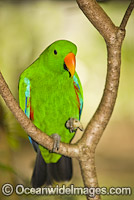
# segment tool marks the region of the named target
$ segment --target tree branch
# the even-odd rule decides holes
[[[98,142],[99,142],[100,138],[106,127],[109,121],[112,114],[117,96],[118,89],[119,83],[120,72],[121,58],[121,46],[124,36],[124,32],[123,32],[119,30],[118,33],[117,38],[119,38],[115,40],[115,44],[111,46],[107,46],[108,56],[108,65],[106,82],[104,91],[100,104],[91,120],[87,126],[85,132],[79,143],[83,143],[91,147],[92,144],[92,151],[94,152]]]
[[[120,29],[123,30],[125,30],[125,28],[129,19],[130,16],[134,8],[134,0],[131,0],[130,5],[129,3],[128,9],[127,9],[125,14],[120,25]]]
[[[98,4],[95,0],[76,0],[79,6],[89,20],[96,28],[101,34],[106,42],[107,48],[108,59],[107,60],[107,75],[105,87],[103,95],[100,103],[94,115],[91,120],[88,124],[84,133],[78,144],[81,150],[83,146],[83,155],[85,156],[79,158],[84,183],[86,187],[97,187],[98,183],[95,164],[95,151],[101,137],[111,117],[113,111],[117,96],[119,83],[120,74],[121,58],[121,48],[125,35],[125,27],[130,15],[132,11],[132,1],[124,17],[122,27],[124,26],[123,30],[115,26],[111,20]],[[100,199],[100,196],[96,195],[94,199]],[[91,198],[87,196],[87,200]]]
[[[105,12],[99,5],[96,1],[97,0],[76,0],[77,4],[78,2],[79,7],[85,15],[93,25],[100,33],[108,44],[112,44],[112,41],[115,39],[117,31],[117,28],[109,17]]]

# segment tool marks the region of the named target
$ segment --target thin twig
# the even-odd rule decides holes
[[[125,30],[125,28],[129,19],[130,16],[134,8],[134,0],[131,0],[131,1],[128,7],[124,16],[120,25],[120,29],[123,30]]]

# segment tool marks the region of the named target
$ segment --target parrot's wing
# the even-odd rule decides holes
[[[30,118],[30,80],[27,78],[20,78],[19,85],[19,100],[20,106],[28,118]]]
[[[83,107],[83,92],[81,83],[78,76],[76,72],[75,73],[73,77],[74,83],[74,88],[75,90],[78,103],[79,113],[79,119],[80,119]]]
[[[30,80],[22,75],[21,76],[19,82],[19,103],[21,108],[29,119],[33,120],[34,114],[32,108],[31,109],[30,93],[31,86],[30,85]],[[38,148],[38,144],[35,141],[34,142],[30,136],[29,135],[29,139],[35,150],[36,152]]]

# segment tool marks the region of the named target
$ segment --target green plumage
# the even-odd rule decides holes
[[[72,52],[75,56],[77,50],[76,46],[72,43],[64,40],[59,40],[61,41],[57,41],[51,45],[41,54],[37,60],[22,73],[20,77],[19,88],[19,96],[20,106],[27,115],[39,129],[45,133],[50,136],[55,133],[59,134],[61,137],[61,141],[65,143],[69,143],[73,137],[75,133],[70,133],[65,124],[67,120],[72,117],[78,119],[79,119],[79,105],[78,99],[74,85],[74,79],[70,76],[68,71],[64,69],[64,59],[68,53]],[[39,146],[42,156],[46,163],[55,163],[60,159],[61,155],[55,153],[51,153],[46,149],[40,145]],[[81,97],[83,97],[81,84],[79,80],[78,76],[75,71],[75,77],[77,78],[80,89],[79,90]]]

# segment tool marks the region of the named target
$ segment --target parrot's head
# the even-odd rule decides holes
[[[48,64],[44,66],[47,66],[48,70],[51,70],[51,72],[59,75],[64,73],[68,74],[68,77],[73,77],[74,73],[75,73],[75,69],[76,63],[75,58],[77,50],[77,49],[76,45],[69,41],[65,40],[59,40],[53,43],[49,46],[46,49],[42,54],[45,63],[47,63]]]

